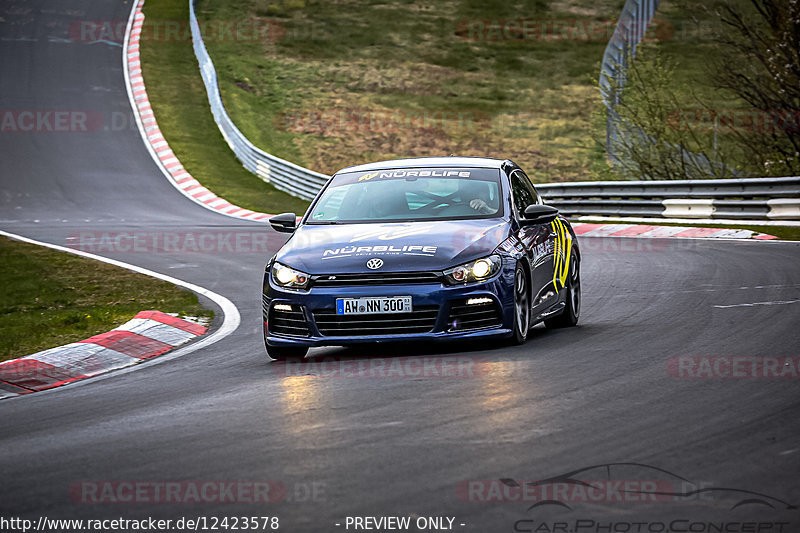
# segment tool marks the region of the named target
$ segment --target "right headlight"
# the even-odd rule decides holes
[[[272,264],[271,274],[272,280],[278,285],[285,288],[304,289],[308,287],[310,280],[310,276],[307,274],[291,268],[276,261]]]
[[[497,255],[491,255],[455,267],[444,271],[447,282],[452,285],[483,281],[492,277],[500,270],[502,263],[502,259]]]

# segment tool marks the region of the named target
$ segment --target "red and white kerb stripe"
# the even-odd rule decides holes
[[[157,311],[144,311],[137,314],[133,319],[113,330],[84,340],[50,349],[17,359],[0,363],[0,398],[8,397],[47,389],[117,369],[133,365],[164,353],[205,333],[206,326]]]
[[[731,239],[752,239],[765,240],[776,239],[775,236],[760,233],[749,230],[738,229],[689,227],[683,226],[666,226],[648,225],[576,223],[571,224],[577,236],[606,237],[662,238],[708,238]]]

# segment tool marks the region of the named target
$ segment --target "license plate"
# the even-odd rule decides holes
[[[357,298],[347,298],[337,299],[336,304],[336,315],[380,314],[405,313],[412,311],[412,296],[399,296],[397,297],[379,297]]]

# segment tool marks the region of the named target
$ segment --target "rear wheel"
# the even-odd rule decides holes
[[[308,348],[306,347],[276,347],[267,345],[266,347],[267,353],[271,358],[275,360],[298,359],[302,358],[307,354]]]
[[[514,329],[512,339],[514,343],[518,345],[522,344],[526,341],[530,327],[530,296],[528,277],[525,271],[521,266],[517,265],[515,273],[514,284]]]
[[[568,281],[566,289],[567,293],[565,298],[566,302],[566,306],[562,312],[557,316],[553,318],[545,320],[545,326],[550,329],[569,327],[575,326],[578,322],[580,314],[581,298],[580,271],[579,259],[575,254],[571,261]]]

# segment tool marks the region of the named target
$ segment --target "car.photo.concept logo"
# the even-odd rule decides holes
[[[462,501],[485,505],[521,505],[525,514],[510,524],[508,530],[513,532],[612,533],[793,533],[800,526],[797,502],[762,491],[694,480],[659,467],[631,462],[592,465],[551,477],[535,480],[507,478],[463,481],[456,486],[456,494]]]

